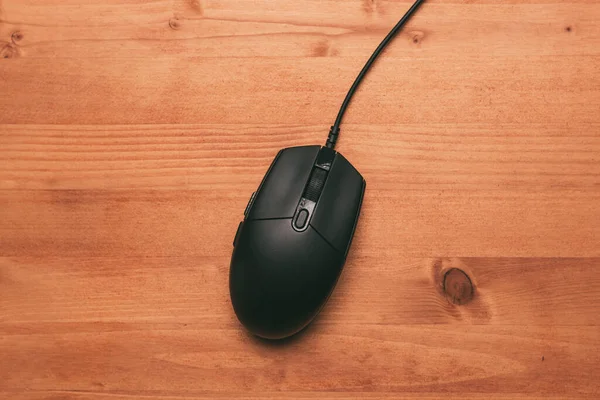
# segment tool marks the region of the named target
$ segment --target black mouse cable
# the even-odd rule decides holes
[[[417,0],[377,47],[359,74],[345,97],[334,124],[331,128],[329,134],[326,144],[326,147],[334,149],[339,135],[341,122],[348,106],[359,85],[379,55],[402,28],[414,13],[425,0]]]

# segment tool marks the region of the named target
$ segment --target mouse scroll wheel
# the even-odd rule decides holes
[[[312,172],[309,181],[308,185],[306,187],[303,197],[316,203],[321,193],[327,176],[327,171],[317,167]]]

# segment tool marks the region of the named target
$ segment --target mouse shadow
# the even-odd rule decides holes
[[[292,345],[300,343],[307,335],[312,329],[312,326],[315,321],[314,321],[300,331],[293,335],[286,338],[280,339],[267,339],[259,337],[246,330],[246,334],[249,338],[251,342],[257,345],[265,347],[273,348],[277,348],[288,347]]]

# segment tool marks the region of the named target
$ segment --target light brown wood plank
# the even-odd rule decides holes
[[[300,3],[290,2],[275,11],[267,4],[251,9],[239,2],[191,3],[153,2],[138,8],[132,24],[118,3],[81,7],[71,4],[22,7],[18,1],[4,4],[3,36],[7,38],[5,54],[12,56],[1,65],[9,96],[2,96],[0,122],[25,123],[68,123],[74,114],[84,123],[135,123],[205,122],[302,123],[329,123],[341,98],[367,55],[407,4],[393,3],[371,9],[356,1],[354,8],[341,1]],[[419,17],[423,27],[411,27],[386,53],[386,62],[379,63],[365,90],[357,98],[347,121],[367,123],[430,122],[537,122],[570,123],[594,121],[598,103],[598,6],[591,1],[572,6],[568,4],[485,5],[486,19],[481,19],[481,5],[460,5],[461,29],[457,29],[454,4],[428,4]],[[17,26],[27,16],[35,18],[52,6],[58,8],[47,25]],[[340,15],[350,14],[349,26],[339,26]],[[168,25],[177,15],[182,15],[177,30]],[[282,56],[301,57],[291,63]],[[351,57],[340,61],[336,59],[335,55]],[[261,54],[270,57],[256,63]],[[201,60],[206,55],[220,59]],[[37,36],[44,43],[35,46]],[[328,16],[324,22],[315,16]],[[36,80],[26,78],[35,72]],[[504,21],[510,12],[511,22]],[[92,24],[87,18],[99,19]]]
[[[208,63],[192,58],[156,57],[150,62],[143,58],[100,63],[93,59],[31,59],[22,58],[3,62],[4,87],[12,95],[0,97],[0,123],[32,123],[63,124],[72,122],[73,114],[81,124],[181,123],[228,123],[324,125],[332,122],[340,102],[363,62],[357,58],[343,63],[333,63],[325,58],[301,58],[291,63],[285,59],[271,58],[258,62],[246,59],[215,59]],[[600,82],[597,57],[581,56],[551,58],[530,56],[467,59],[454,53],[436,61],[426,57],[398,56],[394,62],[380,63],[358,94],[345,121],[356,124],[455,123],[533,124],[537,123],[564,124],[596,123]],[[36,81],[25,78],[36,73]]]
[[[78,191],[0,191],[0,253],[5,255],[70,256],[117,256],[125,253],[133,256],[230,255],[234,234],[252,190],[246,192],[221,190],[151,191]],[[596,195],[566,193],[559,196],[503,192],[499,195],[495,192],[395,191],[368,189],[353,246],[358,255],[385,255],[393,264],[394,257],[413,256],[512,256],[563,257],[600,256],[598,242],[598,222],[600,215],[600,198]]]
[[[445,324],[472,327],[476,325],[494,326],[558,326],[575,328],[600,324],[600,316],[593,312],[599,304],[600,280],[596,270],[600,264],[599,258],[456,258],[438,257],[425,259],[396,256],[392,264],[386,255],[366,256],[351,254],[339,284],[317,324],[348,326],[367,325],[412,325]],[[60,334],[77,330],[77,323],[140,321],[156,323],[197,323],[208,329],[238,329],[238,324],[231,311],[228,288],[229,256],[190,256],[166,257],[125,255],[120,257],[6,257],[1,260],[4,315],[4,323],[0,328],[7,334],[27,333],[21,329],[39,323],[41,330],[58,329]],[[468,275],[475,290],[475,299],[462,306],[453,305],[443,290],[445,272],[456,267]],[[61,332],[61,323],[66,323],[66,330]]]
[[[134,188],[171,189],[242,189],[250,191],[257,186],[277,151],[282,147],[296,146],[322,142],[328,128],[324,126],[248,125],[137,125],[100,126],[0,125],[0,158],[7,160],[0,172],[0,189],[130,189]],[[600,137],[594,133],[600,130],[599,120],[582,131],[577,124],[494,124],[490,123],[458,124],[346,125],[340,140],[340,149],[366,177],[370,189],[383,190],[429,189],[462,191],[485,190],[494,191],[502,197],[502,190],[520,190],[562,194],[567,190],[598,194],[600,189],[600,165],[598,161]]]
[[[10,258],[2,259],[2,304],[13,306],[0,325],[3,338],[0,348],[13,367],[0,373],[0,390],[37,390],[113,392],[168,396],[185,393],[264,390],[264,386],[286,391],[318,390],[360,392],[436,393],[440,392],[476,394],[489,391],[510,394],[517,390],[525,395],[577,393],[590,399],[600,390],[593,371],[598,362],[599,316],[592,311],[598,308],[600,281],[596,272],[600,259],[517,259],[499,258],[425,259],[398,259],[394,266],[387,265],[385,258],[352,258],[336,292],[316,323],[299,337],[284,344],[270,345],[246,335],[232,316],[228,299],[226,258],[125,258],[118,259]],[[474,301],[457,307],[440,290],[440,280],[450,268],[460,268],[468,274],[476,288]],[[581,369],[577,374],[565,374],[566,370]],[[39,364],[35,371],[29,367],[32,362]],[[144,381],[133,378],[144,375]]]
[[[349,400],[358,398],[365,399],[380,399],[395,400],[418,399],[426,400],[443,399],[460,400],[464,399],[473,400],[487,400],[490,396],[465,394],[461,393],[460,395],[427,393],[412,393],[408,394],[384,392],[367,392],[353,393],[312,391],[308,392],[258,392],[250,393],[244,391],[240,392],[229,392],[221,394],[202,394],[186,395],[184,399],[200,399],[204,400],[217,399],[229,399],[233,398],[243,400],[284,399],[294,399],[298,400],[315,399]],[[50,399],[58,397],[62,400],[93,399],[98,400],[129,400],[136,395],[128,394],[104,393],[96,391],[31,391],[25,392],[17,391],[0,392],[0,395],[10,396],[11,399],[28,400]],[[534,400],[558,399],[565,400],[585,398],[584,396],[577,396],[545,395],[543,396],[527,396],[527,399]],[[154,394],[145,394],[140,398],[162,400],[179,400],[183,397],[176,395],[164,395],[152,393]],[[494,399],[515,399],[514,393],[506,395],[495,395]]]
[[[504,328],[433,326],[394,327],[364,326],[353,328],[328,325],[327,333],[307,332],[301,339],[284,346],[267,347],[234,329],[205,329],[193,324],[186,326],[159,327],[154,325],[132,331],[96,332],[33,335],[8,337],[3,350],[13,362],[13,372],[2,382],[3,390],[46,390],[49,386],[58,391],[83,391],[127,393],[135,396],[200,394],[204,392],[261,392],[266,387],[285,392],[326,391],[359,395],[365,392],[386,392],[407,395],[422,393],[476,394],[486,392],[510,395],[518,391],[521,397],[576,395],[582,398],[595,398],[599,389],[593,371],[599,360],[596,352],[598,327],[574,329],[546,328],[528,329],[522,326]],[[577,336],[593,340],[592,344],[580,344],[569,340],[576,332]],[[28,367],[32,362],[38,363],[39,374]],[[564,373],[570,369],[582,370],[580,374]],[[55,376],[57,364],[62,375]]]
[[[123,4],[100,5],[79,6],[75,13],[73,5],[55,4],[51,6],[62,11],[50,14],[53,18],[26,24],[21,2],[5,5],[7,20],[1,29],[8,36],[15,34],[18,55],[29,58],[49,57],[72,58],[135,58],[167,55],[226,58],[231,57],[366,57],[409,5],[404,2],[325,2],[321,1],[279,2],[276,13],[269,3],[256,3],[251,7],[243,7],[243,2],[212,2],[199,8],[183,1],[174,6],[168,2],[155,2],[139,7],[135,15],[123,13]],[[458,54],[468,56],[476,48],[480,57],[517,54],[565,56],[599,54],[597,6],[591,2],[560,4],[486,4],[485,20],[481,18],[481,5],[435,3],[426,4],[419,18],[414,19],[386,53],[389,58],[406,52],[411,55],[425,54],[433,58],[451,48]],[[464,22],[457,30],[455,16],[459,12]],[[36,6],[40,16],[45,16],[46,6]],[[506,20],[507,12],[512,12],[510,19]]]

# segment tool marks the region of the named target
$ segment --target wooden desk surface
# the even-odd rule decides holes
[[[250,337],[237,322],[229,302],[228,275],[233,236],[247,202],[277,151],[282,147],[322,143],[348,87],[376,45],[409,6],[408,1],[360,0],[129,0],[1,0],[0,15],[0,399],[242,399],[457,398],[600,398],[600,1],[428,1],[379,61],[350,106],[338,148],[364,175],[368,183],[362,216],[344,273],[328,305],[308,331],[285,343],[271,344]]]

